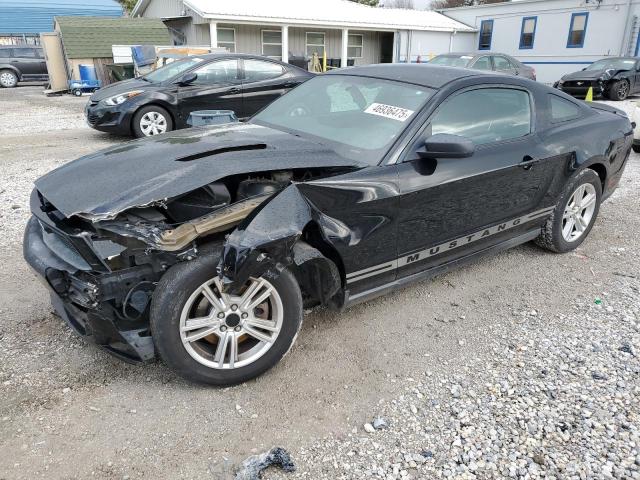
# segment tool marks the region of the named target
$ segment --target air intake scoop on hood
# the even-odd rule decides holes
[[[187,162],[196,160],[220,154],[232,152],[267,149],[267,145],[263,143],[258,143],[256,144],[240,145],[234,146],[222,147],[182,157],[176,158],[176,161],[183,162]]]

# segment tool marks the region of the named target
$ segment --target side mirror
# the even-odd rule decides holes
[[[191,72],[186,74],[180,79],[178,83],[181,85],[185,86],[190,84],[194,82],[198,77],[197,73]]]
[[[585,71],[587,67],[585,67],[581,69],[581,71]]]
[[[424,144],[424,149],[417,152],[420,158],[429,159],[454,158],[466,158],[472,156],[475,150],[475,147],[472,141],[464,137],[450,134],[435,134],[427,139]]]

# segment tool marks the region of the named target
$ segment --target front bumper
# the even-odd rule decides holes
[[[86,105],[84,112],[87,123],[93,128],[97,130],[120,135],[132,135],[131,122],[133,113],[126,104],[127,103],[115,106],[108,106],[90,100]]]
[[[96,274],[89,270],[82,270],[82,265],[73,265],[54,252],[45,241],[43,227],[35,216],[29,220],[24,234],[23,251],[25,260],[41,278],[49,290],[52,304],[57,314],[77,332],[103,349],[123,360],[132,363],[150,362],[155,356],[154,347],[148,324],[148,318],[132,319],[128,318],[117,308],[114,302],[106,299],[112,297],[113,284],[122,277],[125,273]],[[141,270],[128,273],[134,280],[153,273]]]
[[[597,96],[603,96],[605,92],[605,86],[602,82],[586,80],[584,81],[567,81],[561,84],[558,84],[557,88],[570,95],[583,99],[587,95],[589,88],[593,88],[593,94]]]

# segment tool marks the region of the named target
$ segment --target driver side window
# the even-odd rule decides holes
[[[529,94],[523,90],[508,88],[481,88],[468,91],[452,96],[441,105],[431,120],[431,131],[433,135],[440,133],[460,135],[471,140],[477,145],[492,143],[522,137],[531,132],[531,111]]]
[[[198,78],[191,84],[196,85],[210,85],[235,83],[238,79],[238,71],[237,60],[222,60],[207,64],[195,70]]]

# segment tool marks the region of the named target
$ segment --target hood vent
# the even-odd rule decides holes
[[[243,151],[256,150],[266,149],[267,145],[263,143],[259,143],[257,144],[239,145],[226,147],[222,147],[182,157],[176,159],[176,161],[183,162],[187,162],[196,160],[220,154],[231,152]]]

